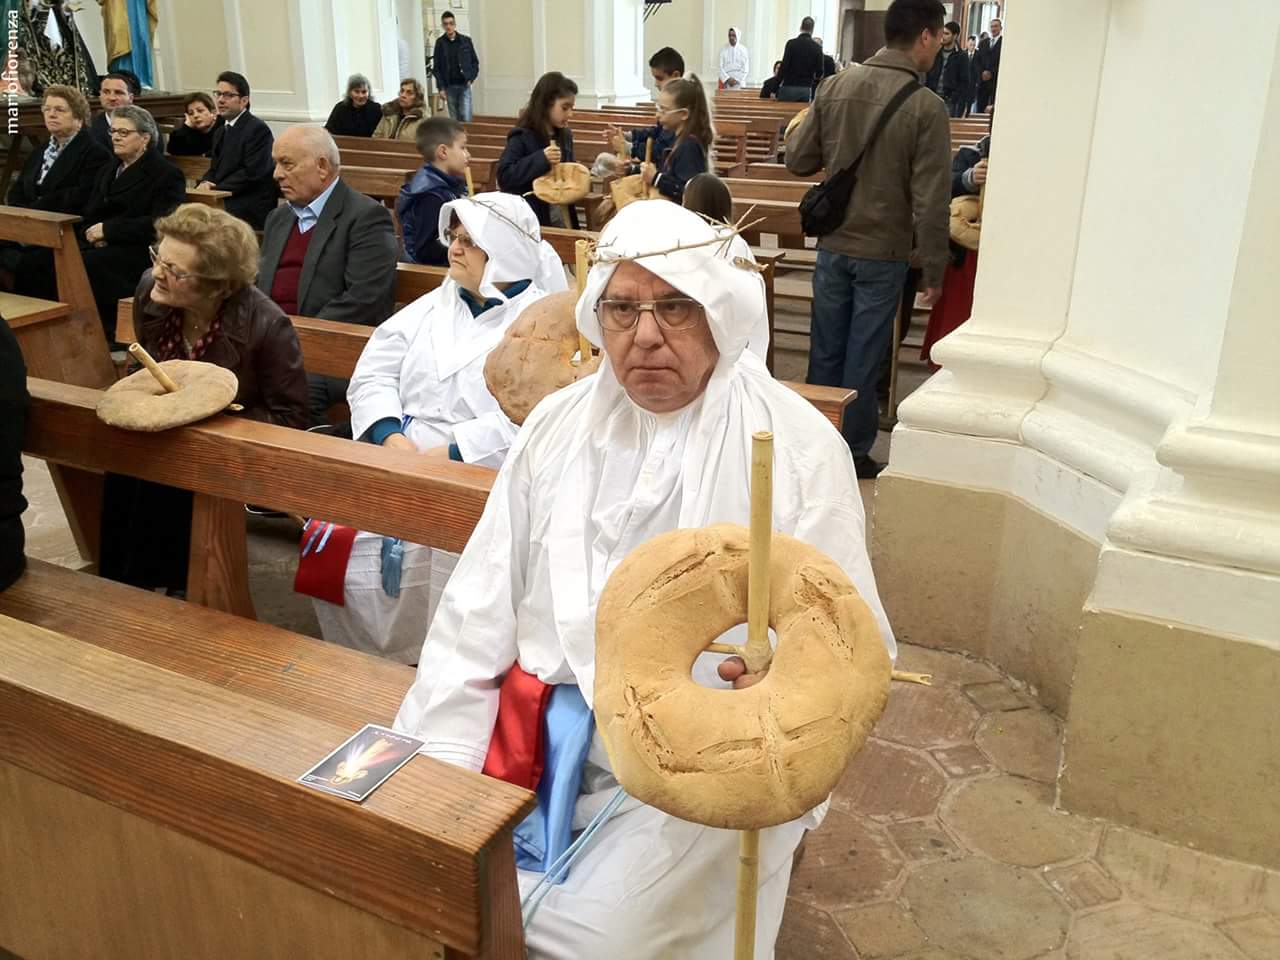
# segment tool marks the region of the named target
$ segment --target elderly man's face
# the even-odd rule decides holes
[[[288,129],[273,144],[272,157],[275,164],[273,175],[284,198],[292,203],[304,206],[320,195],[333,180],[334,172],[326,159],[310,148],[299,130]]]
[[[674,330],[663,327],[651,310],[643,310],[630,331],[603,329],[604,347],[615,376],[637,406],[655,413],[673,412],[687,406],[703,392],[720,356],[703,311],[698,307],[696,321],[687,328]],[[607,300],[645,303],[686,297],[679,290],[635,262],[623,261],[616,269],[602,297]]]

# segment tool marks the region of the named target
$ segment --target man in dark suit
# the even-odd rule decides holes
[[[374,326],[393,313],[398,245],[390,212],[378,202],[351,189],[339,176],[339,151],[331,135],[321,127],[291,126],[273,146],[274,177],[287,203],[274,209],[266,219],[257,285],[288,314]],[[328,407],[345,398],[346,381],[308,374],[312,422],[322,424]]]
[[[785,44],[780,78],[781,82],[778,97],[779,101],[806,102],[812,100],[812,93],[816,82],[822,78],[824,69],[822,48],[813,40],[814,19],[806,16],[802,21],[800,34]]]
[[[256,229],[260,229],[277,201],[276,185],[272,175],[272,134],[267,124],[250,113],[250,89],[247,80],[240,74],[225,70],[218,78],[215,99],[221,122],[214,138],[210,167],[200,179],[196,189],[229,191],[232,195],[226,202],[227,211],[247,222]]]
[[[1002,48],[1002,22],[998,19],[992,19],[990,23],[991,39],[979,43],[974,64],[978,77],[976,107],[979,113],[985,113],[988,105],[994,103],[998,78],[1000,59]]]

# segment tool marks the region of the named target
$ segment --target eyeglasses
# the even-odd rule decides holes
[[[111,137],[119,137],[124,138],[139,132],[135,129],[121,128],[110,128],[109,132]]]
[[[214,91],[212,96],[216,99],[241,99],[242,97],[238,93],[231,91]]]
[[[467,235],[450,230],[445,233],[446,240],[450,245],[456,241],[465,250],[477,249],[477,244]]]
[[[662,328],[669,330],[686,329],[696,324],[701,317],[702,309],[698,302],[689,298],[671,298],[645,302],[617,299],[605,299],[598,302],[596,312],[603,328],[613,332],[624,332],[632,330],[637,324],[641,313],[650,312]]]
[[[148,251],[153,268],[153,274],[155,269],[162,270],[169,278],[178,283],[184,283],[190,280],[200,278],[201,275],[178,270],[173,265],[159,257],[157,245],[149,246]]]

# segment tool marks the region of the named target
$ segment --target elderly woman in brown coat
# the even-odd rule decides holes
[[[225,212],[202,204],[185,204],[155,223],[159,241],[151,250],[152,269],[143,275],[134,299],[134,323],[139,341],[157,360],[201,360],[232,370],[239,380],[235,401],[245,408],[240,417],[291,427],[307,426],[307,391],[300,345],[287,315],[255,286],[259,246],[249,225]],[[185,588],[190,540],[191,492],[119,476],[107,475],[104,500],[100,575],[145,588],[163,587],[176,594]]]
[[[405,78],[401,83],[397,99],[384,104],[382,108],[383,116],[372,134],[373,139],[394,139],[415,142],[416,129],[426,114],[425,93],[421,84],[415,78]]]

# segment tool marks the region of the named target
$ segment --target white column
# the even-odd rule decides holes
[[[1003,53],[999,112],[994,123],[989,182],[985,201],[982,243],[972,317],[962,328],[933,348],[933,358],[945,368],[898,408],[902,427],[1006,440],[1020,440],[1022,421],[1048,388],[1040,366],[1049,347],[1064,331],[1069,308],[1111,0],[1083,0],[1073,8],[1072,44],[1062,44],[1055,11],[1048,5],[1024,4],[1018,42]]]
[[[585,108],[594,108],[607,103],[630,104],[640,103],[650,99],[644,82],[647,58],[643,49],[643,0],[583,0],[583,33],[585,73],[577,101]]]
[[[1280,376],[1275,367],[1276,304],[1280,302],[1280,270],[1276,270],[1276,252],[1280,247],[1280,61],[1280,33],[1273,22],[1269,62],[1270,77],[1260,122],[1244,125],[1237,137],[1255,142],[1256,149],[1230,152],[1249,173],[1242,229],[1234,236],[1215,235],[1215,245],[1227,250],[1235,263],[1225,306],[1226,326],[1212,387],[1194,411],[1175,420],[1156,449],[1161,470],[1153,483],[1129,496],[1114,515],[1109,531],[1111,548],[1104,552],[1095,595],[1096,604],[1218,630],[1280,648]]]

